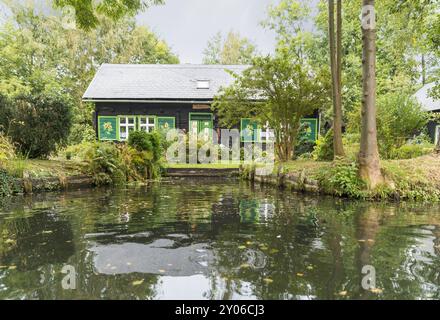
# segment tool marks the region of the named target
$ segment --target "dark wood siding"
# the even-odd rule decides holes
[[[153,103],[113,102],[97,102],[95,105],[95,109],[94,122],[97,123],[98,116],[138,115],[146,115],[168,117],[175,117],[176,128],[188,131],[189,127],[189,117],[190,113],[213,113],[213,128],[219,132],[219,119],[211,109],[201,109],[192,107],[195,105],[201,105],[196,103],[169,103],[165,102]],[[319,119],[319,112],[317,111],[310,115],[305,118],[315,118]],[[237,124],[234,128],[240,128],[240,118]]]
[[[188,130],[189,126],[189,113],[214,113],[209,109],[193,109],[193,103],[140,103],[118,102],[98,102],[96,105],[96,116],[137,115],[146,115],[170,117],[175,117],[176,121],[176,128]],[[218,119],[214,114],[214,128],[218,128]]]

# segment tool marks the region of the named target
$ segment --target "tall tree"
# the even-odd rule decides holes
[[[361,136],[360,151],[358,156],[359,166],[359,175],[367,184],[369,188],[373,189],[384,181],[381,171],[378,147],[376,117],[376,27],[375,0],[362,0],[362,33],[363,49],[362,70],[363,74],[362,101]]]
[[[96,28],[100,23],[100,15],[116,21],[128,16],[133,16],[137,13],[147,8],[152,5],[163,4],[164,0],[104,0],[100,1],[88,0],[53,0],[53,3],[56,8],[67,9],[73,9],[76,23],[81,29],[88,30]]]
[[[232,86],[223,89],[216,98],[212,108],[219,114],[222,124],[232,126],[237,124],[237,119],[248,117],[255,119],[258,123],[267,124],[274,131],[275,137],[276,153],[280,161],[289,161],[295,156],[295,147],[300,129],[301,119],[310,114],[328,100],[328,90],[327,79],[307,61],[290,54],[287,47],[284,51],[279,48],[275,57],[258,57],[254,59],[252,66],[240,75],[235,74],[236,80]],[[260,98],[254,102],[256,96]]]
[[[33,6],[22,6],[16,3],[10,3],[11,17],[0,26],[0,93],[12,97],[18,94],[30,93],[35,89],[67,93],[73,100],[74,117],[70,140],[73,143],[81,142],[83,138],[94,139],[94,131],[92,127],[92,116],[93,108],[91,104],[83,103],[81,98],[97,69],[103,63],[179,63],[178,57],[172,53],[167,44],[146,27],[142,26],[137,26],[134,18],[125,18],[117,22],[105,17],[100,17],[100,24],[94,29],[87,32],[64,23],[63,17],[40,13]]]
[[[342,5],[341,0],[337,0],[337,17],[336,40],[335,39],[335,35],[334,0],[329,0],[328,8],[329,14],[329,36],[330,60],[332,79],[333,116],[333,140],[334,158],[345,156],[342,140]]]
[[[253,58],[256,54],[256,47],[251,41],[246,38],[241,36],[238,32],[230,31],[224,39],[220,32],[215,35],[208,43],[206,48],[203,53],[204,55],[203,62],[206,64],[223,64],[227,65],[250,64]]]

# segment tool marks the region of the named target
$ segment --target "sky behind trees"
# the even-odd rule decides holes
[[[254,42],[262,54],[272,52],[275,44],[275,33],[264,29],[258,23],[266,17],[267,6],[272,3],[278,3],[278,0],[167,0],[165,5],[153,7],[137,16],[138,23],[148,25],[172,47],[173,51],[179,55],[181,63],[202,63],[203,51],[209,39],[220,31],[224,34],[231,30],[237,31]]]

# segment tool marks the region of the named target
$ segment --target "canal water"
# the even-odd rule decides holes
[[[222,180],[164,180],[147,186],[122,189],[98,189],[15,197],[1,200],[0,209],[0,299],[415,299],[440,298],[440,205],[381,204],[303,195],[267,187],[252,187],[243,182]]]

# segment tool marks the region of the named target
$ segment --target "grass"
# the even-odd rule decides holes
[[[34,159],[24,160],[16,159],[6,161],[5,166],[10,173],[14,176],[20,178],[24,176],[28,176],[34,178],[56,177],[63,176],[70,176],[82,174],[82,163],[74,161],[52,160],[38,160]]]
[[[422,156],[417,158],[406,160],[388,160],[380,162],[384,171],[393,181],[397,182],[405,180],[412,183],[427,184],[431,184],[440,190],[440,155],[431,154],[431,155]]]
[[[277,165],[283,165],[285,170],[289,173],[299,173],[303,171],[304,171],[306,175],[312,178],[315,178],[318,172],[323,168],[330,166],[331,162],[320,162],[312,160],[298,160],[294,161],[290,161],[285,163],[280,163]]]

